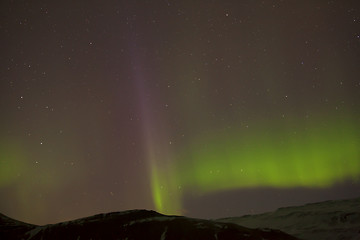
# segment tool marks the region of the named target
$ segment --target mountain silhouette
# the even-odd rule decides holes
[[[232,223],[228,223],[177,216],[169,216],[160,214],[154,211],[142,210],[130,210],[130,211],[107,213],[65,222],[40,226],[29,224],[12,219],[4,215],[0,214],[0,239],[49,240],[65,239],[68,240],[87,239],[98,240],[102,239],[111,240],[119,239],[128,240],[178,240],[182,239],[191,240],[245,240],[273,240],[277,239],[288,240],[296,240],[296,238],[278,230],[268,229],[251,229]]]

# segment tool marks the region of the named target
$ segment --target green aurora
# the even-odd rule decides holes
[[[213,132],[200,137],[182,152],[177,154],[178,158],[171,162],[171,166],[158,165],[152,164],[151,180],[153,200],[157,211],[168,214],[179,214],[183,213],[182,204],[182,199],[185,193],[195,191],[200,194],[235,189],[264,187],[285,188],[301,187],[312,188],[324,188],[329,187],[336,183],[348,180],[358,181],[360,177],[360,130],[354,118],[320,118],[310,121],[288,121],[284,124],[257,124],[235,130]]]

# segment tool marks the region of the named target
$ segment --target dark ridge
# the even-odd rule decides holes
[[[296,238],[278,230],[266,229],[252,229],[244,227],[231,223],[225,223],[214,221],[190,218],[179,216],[169,216],[160,214],[154,211],[140,210],[131,210],[131,211],[107,213],[79,219],[67,222],[42,226],[37,226],[23,223],[7,217],[2,219],[1,225],[14,227],[7,229],[6,234],[0,235],[0,239],[9,239],[40,240],[87,239],[98,240],[103,239],[110,240],[114,239],[141,240],[145,239],[150,240],[178,240],[182,239],[193,240],[241,240],[245,239],[250,240],[273,240],[277,239],[288,240],[296,240]]]
[[[5,215],[0,213],[0,239],[21,239],[21,235],[22,236],[27,232],[37,227],[38,226],[34,225],[15,220]]]

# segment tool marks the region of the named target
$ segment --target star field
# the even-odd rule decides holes
[[[271,210],[281,206],[360,196],[360,79],[360,4],[356,1],[147,1],[39,1],[2,1],[0,7],[1,60],[0,77],[0,212],[17,219],[36,224],[54,223],[99,213],[138,208],[154,209],[164,213],[210,218],[240,215]]]

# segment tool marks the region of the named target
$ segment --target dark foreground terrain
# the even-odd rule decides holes
[[[281,208],[276,211],[262,214],[221,219],[213,221],[176,216],[169,216],[160,214],[154,211],[138,210],[102,214],[67,222],[42,226],[38,226],[21,222],[0,214],[0,240],[16,240],[20,239],[27,240],[50,240],[63,239],[70,240],[105,239],[134,240],[138,239],[145,240],[178,240],[182,239],[197,240],[239,240],[243,239],[252,240],[271,240],[275,239],[288,240],[302,239],[307,240],[360,240],[360,198],[347,200],[331,201],[308,204],[302,206]]]
[[[90,239],[94,240],[99,239],[143,240],[176,240],[180,239],[199,240],[203,239],[210,240],[239,240],[243,239],[252,240],[271,240],[275,239],[288,240],[295,240],[296,238],[278,230],[264,229],[253,229],[242,227],[233,223],[227,223],[176,216],[166,216],[153,211],[141,210],[133,210],[131,211],[102,214],[67,222],[42,226],[33,225],[14,220],[4,215],[0,214],[0,240],[10,239],[39,240],[54,240],[59,239],[63,240]]]

